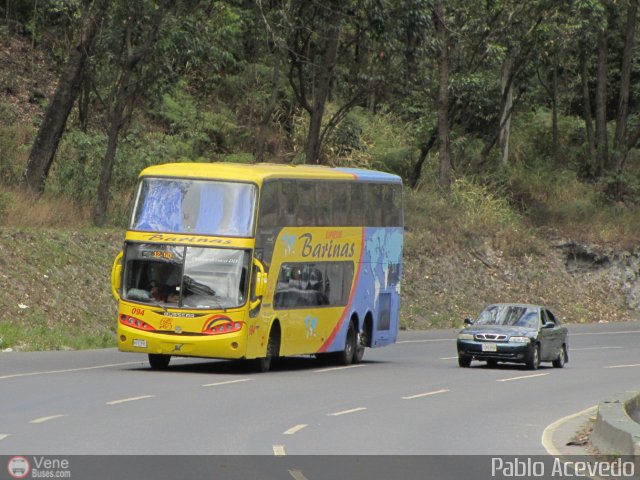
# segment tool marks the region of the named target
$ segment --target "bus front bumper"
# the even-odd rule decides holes
[[[144,331],[119,324],[117,333],[118,339],[118,349],[123,352],[131,352],[149,354],[157,354],[213,358],[236,359],[244,358],[246,351],[247,334],[246,327],[239,331],[231,333],[214,335],[196,335],[154,332]]]

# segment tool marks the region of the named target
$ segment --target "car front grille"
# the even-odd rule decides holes
[[[476,334],[476,340],[495,341],[503,341],[507,339],[507,335],[501,334],[483,333],[479,333],[481,334]]]

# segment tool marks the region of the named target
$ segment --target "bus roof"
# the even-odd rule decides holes
[[[342,180],[353,180],[367,182],[396,183],[402,183],[401,178],[396,175],[372,170],[349,168],[303,165],[289,165],[264,163],[252,164],[226,163],[221,162],[217,163],[169,163],[148,167],[141,172],[139,176],[160,176],[190,178],[201,178],[227,180],[242,180],[254,182],[260,184],[267,179],[284,178]]]

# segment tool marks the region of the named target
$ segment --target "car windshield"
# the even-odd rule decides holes
[[[252,235],[256,197],[256,188],[253,184],[213,181],[158,178],[143,178],[139,185],[130,224],[130,230],[158,232],[247,237]]]
[[[128,244],[125,250],[123,297],[127,300],[165,307],[199,309],[222,309],[238,307],[245,303],[247,294],[250,251],[242,250],[147,244]]]
[[[474,325],[489,325],[516,326],[536,329],[539,325],[539,311],[537,308],[517,305],[492,305],[485,308],[481,313]]]

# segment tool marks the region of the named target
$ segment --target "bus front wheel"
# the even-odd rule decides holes
[[[269,336],[266,353],[265,357],[257,358],[255,360],[255,366],[257,371],[263,373],[269,371],[273,362],[273,358],[279,356],[279,337],[276,332],[272,331]]]
[[[168,367],[171,359],[171,355],[153,354],[148,354],[148,358],[150,365],[153,370],[166,370]]]

